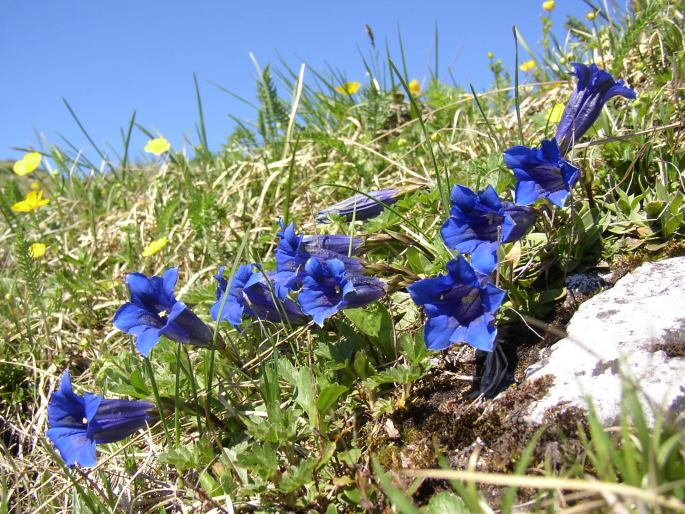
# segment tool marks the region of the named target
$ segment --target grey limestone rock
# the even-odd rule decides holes
[[[614,287],[598,294],[580,306],[567,327],[567,336],[542,353],[541,360],[529,367],[525,379],[530,380],[546,375],[554,375],[554,382],[545,397],[531,405],[530,421],[542,423],[545,409],[561,404],[580,407],[587,406],[586,397],[591,397],[601,421],[607,426],[619,423],[622,384],[621,373],[625,372],[636,381],[641,392],[641,399],[649,420],[653,423],[653,409],[661,409],[674,416],[681,414],[685,408],[685,257],[677,257],[657,262],[644,264],[618,281]]]

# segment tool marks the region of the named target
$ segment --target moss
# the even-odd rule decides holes
[[[550,376],[513,386],[492,401],[470,401],[467,397],[469,388],[453,380],[446,382],[444,374],[437,372],[425,378],[417,387],[411,403],[391,417],[400,434],[400,439],[380,448],[379,453],[386,469],[399,469],[408,467],[425,468],[438,466],[438,455],[445,456],[449,465],[457,470],[466,468],[477,450],[476,470],[490,472],[511,472],[540,425],[530,423],[525,419],[530,405],[545,395],[554,380]],[[529,466],[541,469],[546,465],[559,469],[570,464],[583,449],[577,435],[578,423],[585,424],[585,415],[581,409],[559,407],[547,411],[545,418],[545,428]],[[417,501],[423,501],[439,490],[449,488],[447,482],[431,480],[423,484],[416,494]],[[498,487],[482,487],[487,499],[496,501],[502,495]]]
[[[377,454],[380,463],[384,469],[396,469],[401,467],[401,462],[399,454],[399,448],[391,443],[380,447]]]
[[[661,351],[665,352],[668,358],[685,358],[685,326],[681,326],[676,329],[666,331],[662,336],[662,340],[652,345],[650,349],[652,352]]]

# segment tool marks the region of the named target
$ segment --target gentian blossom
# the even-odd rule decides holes
[[[558,126],[555,138],[562,154],[566,154],[572,145],[577,142],[596,120],[599,116],[604,105],[609,99],[615,96],[622,96],[628,99],[636,99],[636,92],[625,85],[622,80],[615,81],[611,74],[604,70],[600,69],[593,63],[589,66],[579,63],[572,63],[578,82],[576,88],[565,108]]]
[[[454,185],[450,195],[451,207],[450,216],[442,225],[441,234],[447,246],[465,254],[471,254],[471,265],[480,272],[485,274],[492,273],[497,263],[496,255],[498,244],[519,240],[535,221],[535,214],[531,208],[517,205],[507,201],[501,201],[494,188],[490,185],[483,191],[476,193],[469,188],[461,185]]]
[[[277,234],[280,239],[275,252],[276,270],[280,277],[284,277],[289,273],[290,277],[282,283],[291,290],[299,289],[305,273],[304,266],[308,259],[313,256],[323,260],[338,259],[344,263],[347,270],[361,273],[363,269],[363,263],[357,258],[347,256],[350,242],[348,236],[335,236],[329,235],[305,236],[296,234],[293,222],[286,227],[280,220],[281,229]],[[362,242],[353,237],[353,253],[358,251]],[[344,249],[344,253],[338,251]]]
[[[178,278],[178,269],[169,267],[161,277],[149,277],[140,273],[130,273],[125,277],[130,293],[130,301],[118,309],[114,317],[113,323],[116,328],[135,336],[137,349],[144,357],[148,357],[152,349],[158,342],[162,334],[172,341],[199,346],[208,346],[212,340],[212,333],[208,326],[201,320],[182,302],[176,300],[173,291]]]
[[[562,208],[566,199],[579,177],[579,171],[577,167],[562,158],[557,142],[553,140],[542,140],[540,148],[532,148],[524,146],[515,146],[508,149],[504,152],[505,165],[512,169],[517,180],[515,191],[515,202],[520,205],[529,205],[533,203],[539,198],[544,198]]]
[[[434,350],[444,350],[452,344],[465,342],[475,348],[485,351],[492,351],[497,329],[494,325],[495,315],[505,296],[505,292],[494,285],[487,276],[479,275],[461,255],[446,263],[448,274],[419,280],[408,287],[409,294],[416,304],[424,307],[428,320],[425,327],[424,336],[427,348]]]
[[[340,259],[321,260],[313,256],[305,264],[305,274],[302,285],[302,289],[297,298],[303,312],[311,317],[319,326],[323,326],[325,319],[333,315],[343,309],[361,307],[380,299],[385,295],[384,283],[378,279],[351,272]]]
[[[47,435],[59,452],[62,458],[69,467],[78,464],[85,467],[93,467],[96,463],[96,444],[112,443],[125,438],[144,427],[156,417],[151,411],[154,407],[152,403],[145,401],[106,399],[90,392],[81,397],[73,392],[69,372],[65,371],[61,379],[59,388],[51,395],[48,405],[48,428]]]
[[[218,274],[214,277],[218,282],[216,293],[217,302],[210,308],[210,314],[215,321],[227,321],[235,327],[241,325],[244,314],[254,318],[274,322],[281,322],[285,320],[294,325],[306,323],[306,318],[296,303],[286,296],[289,292],[288,288],[284,287],[281,274],[275,273],[270,274],[265,278],[263,273],[255,271],[252,264],[240,265],[229,285],[224,275],[225,268],[221,267]]]
[[[345,256],[349,255],[355,255],[361,252],[363,242],[361,239],[344,235],[316,234],[318,235],[305,235],[302,239],[302,243],[307,251],[311,254],[315,254],[322,251],[331,251]]]
[[[360,194],[356,194],[318,212],[317,219],[320,223],[327,222],[330,215],[340,216],[349,221],[353,219],[360,220],[368,219],[379,215],[384,209],[384,204],[392,204],[397,201],[399,193],[398,189],[380,189],[382,190],[370,191],[366,195]]]

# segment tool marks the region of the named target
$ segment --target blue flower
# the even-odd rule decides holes
[[[579,171],[577,167],[562,158],[557,142],[553,140],[542,140],[540,149],[523,146],[515,146],[508,149],[504,152],[504,159],[507,166],[512,169],[517,180],[515,191],[515,200],[518,205],[529,205],[533,203],[539,198],[545,198],[559,207],[563,207],[565,200],[579,177]]]
[[[328,251],[337,253],[344,256],[353,255],[360,253],[363,242],[361,239],[344,235],[338,235],[322,234],[320,235],[306,235],[302,238],[302,242],[309,253],[314,255],[318,254],[322,251]]]
[[[177,301],[173,293],[178,277],[178,271],[175,267],[165,270],[163,277],[149,277],[140,273],[130,273],[125,277],[130,293],[131,300],[118,309],[113,320],[115,327],[136,337],[137,349],[144,357],[148,356],[162,335],[173,341],[199,346],[208,346],[212,340],[212,333],[208,326],[197,317],[183,302]]]
[[[304,267],[309,258],[313,256],[323,260],[334,259],[342,260],[349,271],[361,272],[363,268],[362,262],[357,258],[347,256],[350,240],[347,236],[320,235],[314,236],[304,236],[296,234],[293,222],[286,227],[279,221],[281,229],[277,234],[280,239],[275,252],[276,266],[276,271],[282,279],[282,283],[291,290],[299,289],[302,280],[305,274]],[[360,240],[352,238],[353,253],[359,251],[361,244]],[[290,272],[289,278],[285,277]],[[344,252],[338,252],[344,248]]]
[[[485,351],[492,351],[497,329],[494,325],[495,315],[505,296],[505,292],[491,283],[488,277],[478,274],[461,255],[446,264],[448,274],[417,281],[408,287],[410,296],[417,305],[424,306],[428,318],[424,335],[427,348],[434,350],[444,350],[452,344],[465,342],[475,348]]]
[[[218,275],[214,277],[218,282],[216,293],[217,302],[210,308],[210,314],[215,321],[219,321],[219,313],[221,321],[227,321],[235,327],[241,325],[244,314],[254,318],[274,322],[281,322],[285,320],[294,325],[306,323],[306,318],[296,303],[288,297],[289,289],[282,284],[291,277],[289,272],[267,274],[266,279],[263,273],[254,271],[252,263],[239,266],[227,290],[228,283],[224,276],[224,267],[220,267]]]
[[[556,132],[555,138],[559,145],[562,154],[566,153],[573,144],[578,141],[596,120],[599,116],[604,105],[609,99],[615,96],[622,96],[629,99],[636,99],[636,92],[625,85],[622,80],[615,81],[611,74],[599,68],[594,64],[588,66],[578,63],[572,63],[573,68],[578,79],[577,87],[566,106]]]
[[[520,239],[535,221],[535,213],[531,208],[517,205],[501,200],[492,186],[487,186],[486,190],[476,193],[463,185],[457,185],[452,188],[450,217],[442,225],[441,234],[447,246],[462,253],[471,254],[471,265],[485,275],[493,271],[497,263],[496,254],[499,243],[508,243]]]
[[[56,447],[65,463],[69,466],[76,464],[89,468],[96,464],[96,444],[101,444],[115,442],[125,438],[144,427],[156,417],[150,411],[154,408],[154,404],[144,401],[105,399],[98,395],[90,393],[80,396],[74,393],[71,386],[70,374],[66,370],[61,379],[59,389],[51,395],[48,405],[48,437]]]
[[[306,262],[305,267],[306,274],[303,279],[302,289],[297,298],[303,312],[311,317],[319,326],[323,326],[325,319],[346,308],[352,308],[364,306],[381,298],[385,295],[385,291],[383,282],[375,278],[354,273],[347,269],[342,261],[338,259],[330,259],[323,261],[313,256]]]
[[[384,204],[390,205],[396,202],[398,198],[399,191],[395,189],[380,189],[382,190],[368,191],[368,196],[361,194],[356,194],[331,206],[319,211],[316,219],[321,223],[328,221],[332,215],[343,217],[347,222],[353,219],[360,220],[365,220],[379,215],[384,209]]]

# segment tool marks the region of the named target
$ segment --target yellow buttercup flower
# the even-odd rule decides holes
[[[361,82],[347,82],[343,84],[335,87],[335,89],[338,93],[351,95],[357,92],[361,86]]]
[[[170,149],[170,143],[163,137],[158,137],[149,141],[144,148],[144,151],[154,154],[158,156],[166,152]]]
[[[37,152],[31,152],[24,155],[22,159],[15,162],[13,166],[13,170],[16,175],[22,176],[26,175],[34,171],[39,165],[41,161],[41,154]]]
[[[565,108],[565,104],[558,103],[549,111],[548,121],[552,123],[558,123],[561,119]]]
[[[419,95],[421,91],[421,87],[419,81],[416,79],[414,79],[409,82],[408,86],[410,93],[414,96],[419,96]]]
[[[165,247],[169,242],[166,236],[151,242],[145,247],[142,253],[142,257],[147,257],[151,256],[155,254]]]
[[[37,259],[43,256],[46,252],[46,245],[41,243],[34,243],[30,246],[29,251],[30,255],[35,259]]]
[[[520,66],[520,70],[524,72],[528,72],[533,70],[536,66],[536,64],[535,60],[530,60],[523,62]]]
[[[37,209],[42,206],[49,204],[49,199],[42,199],[42,191],[29,191],[25,199],[21,201],[16,203],[12,206],[12,210],[16,212],[30,212]]]
[[[543,2],[542,6],[545,11],[549,11],[548,12],[553,10],[555,6],[555,1],[553,0],[548,0],[544,2]]]

